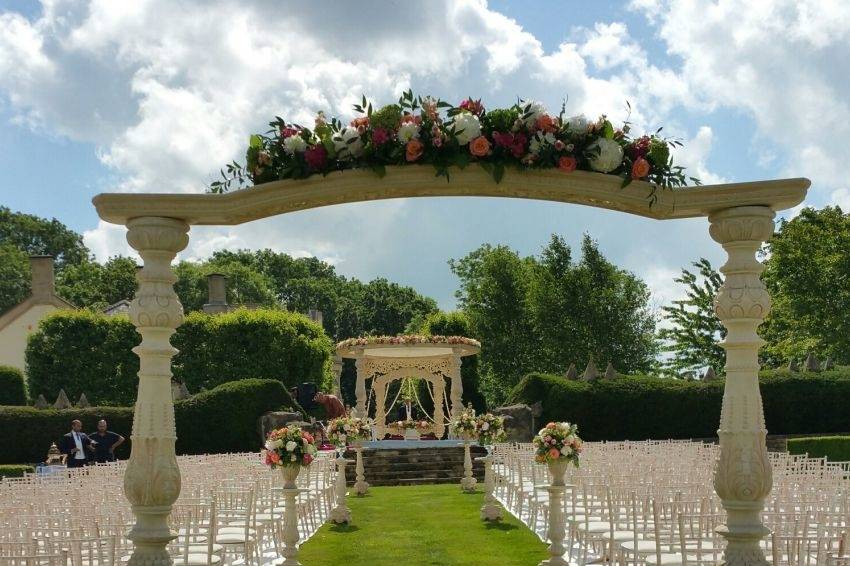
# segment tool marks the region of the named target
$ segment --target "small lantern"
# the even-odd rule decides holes
[[[62,455],[56,444],[57,443],[52,443],[48,451],[46,461],[46,465],[62,465]]]

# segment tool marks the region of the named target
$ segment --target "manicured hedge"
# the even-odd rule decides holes
[[[172,338],[172,343],[180,351],[173,360],[175,380],[185,383],[192,394],[220,384],[246,378],[276,379],[289,387],[302,382],[323,383],[332,351],[332,343],[321,327],[302,315],[278,310],[239,310],[224,314],[191,313]],[[85,311],[61,311],[46,318],[30,338],[26,353],[30,394],[36,398],[40,393],[52,401],[63,387],[73,403],[84,392],[91,404],[125,406],[134,403],[137,385],[138,356],[130,350],[140,343],[140,336],[126,316],[111,316]]]
[[[7,477],[12,478],[23,477],[25,473],[34,473],[35,469],[33,466],[27,465],[0,465],[0,479]]]
[[[27,399],[26,388],[23,373],[17,368],[9,366],[0,365],[0,405],[27,405]]]
[[[838,462],[845,462],[850,461],[850,436],[830,436],[828,437],[812,437],[788,439],[787,444],[789,453],[794,454],[807,454],[811,457],[821,458],[825,456],[829,461]]]
[[[254,310],[240,309],[226,314],[212,315],[198,312],[190,313],[171,341],[180,352],[174,359],[174,375],[176,380],[185,383],[191,392],[208,389],[225,382],[248,378],[274,379],[290,387],[306,381],[322,386],[328,371],[333,345],[321,326],[302,315],[280,310]]]
[[[178,439],[177,453],[205,453],[260,450],[258,419],[263,413],[284,408],[300,409],[279,381],[251,379],[225,384],[174,404]],[[62,410],[50,409],[41,410],[30,407],[0,407],[0,430],[5,431],[0,437],[0,463],[35,463],[43,461],[52,442],[58,443],[61,437],[70,430],[70,422],[74,419],[82,420],[85,433],[95,431],[97,420],[106,419],[111,430],[129,438],[132,426],[133,407],[100,407]],[[123,459],[129,456],[129,441],[116,450],[116,456]]]
[[[529,374],[511,392],[510,401],[532,404],[540,400],[544,408],[540,421],[565,420],[578,423],[583,438],[590,440],[631,440],[677,438],[715,438],[719,422],[724,383],[722,379],[706,383],[644,376],[628,376],[594,382],[570,381],[557,375]],[[767,371],[762,373],[760,380],[767,430],[772,434],[797,434],[843,432],[850,430],[850,374],[846,371],[834,371],[815,374],[792,374],[782,371]]]

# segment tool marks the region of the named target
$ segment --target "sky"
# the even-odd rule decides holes
[[[705,183],[803,176],[813,180],[805,205],[850,207],[850,186],[843,168],[850,153],[850,1],[634,0],[625,2],[546,0],[312,1],[136,1],[0,0],[0,206],[59,220],[80,232],[98,260],[130,252],[123,228],[99,221],[90,199],[100,192],[202,192],[224,163],[243,158],[249,134],[263,130],[274,115],[308,124],[319,109],[347,120],[363,93],[378,105],[393,102],[405,88],[457,102],[468,95],[482,98],[486,107],[509,105],[519,98],[539,100],[555,113],[566,98],[568,114],[608,115],[614,122],[624,120],[628,100],[636,130],[654,131],[658,127],[685,142],[674,158]],[[280,216],[236,227],[192,228],[190,245],[180,259],[203,259],[218,249],[271,249],[299,256],[315,256],[334,264],[339,273],[365,280],[382,277],[415,287],[451,310],[458,282],[446,264],[485,243],[509,245],[523,255],[538,254],[555,232],[577,247],[584,233],[590,233],[610,260],[642,277],[651,288],[655,307],[682,295],[672,278],[691,262],[705,256],[719,267],[725,254],[709,237],[705,219],[660,222],[609,211],[559,203],[470,197],[393,200],[341,205]]]

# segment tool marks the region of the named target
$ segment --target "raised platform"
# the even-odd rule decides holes
[[[433,448],[455,448],[463,446],[463,441],[455,439],[448,439],[446,440],[384,440],[364,442],[362,448],[371,450],[404,449]]]
[[[363,455],[365,478],[370,485],[405,485],[451,483],[459,483],[463,475],[464,452],[461,441],[455,440],[421,441],[384,440],[364,443]],[[483,481],[483,464],[473,461],[473,472],[478,481]],[[471,447],[472,457],[483,456],[485,452],[484,448],[474,445]],[[348,466],[346,469],[348,482],[353,482],[355,474],[354,466]],[[354,453],[350,452],[347,457],[354,458]]]

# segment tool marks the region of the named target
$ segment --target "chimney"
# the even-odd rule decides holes
[[[320,325],[320,327],[323,323],[323,315],[322,311],[314,308],[308,310],[308,316],[310,320]]]
[[[203,306],[203,311],[207,313],[220,313],[227,312],[229,308],[226,297],[226,282],[227,278],[224,274],[212,273],[207,276],[208,284],[208,303]]]
[[[49,255],[30,256],[31,279],[32,295],[36,300],[45,301],[49,301],[55,294],[54,267],[54,258]]]

